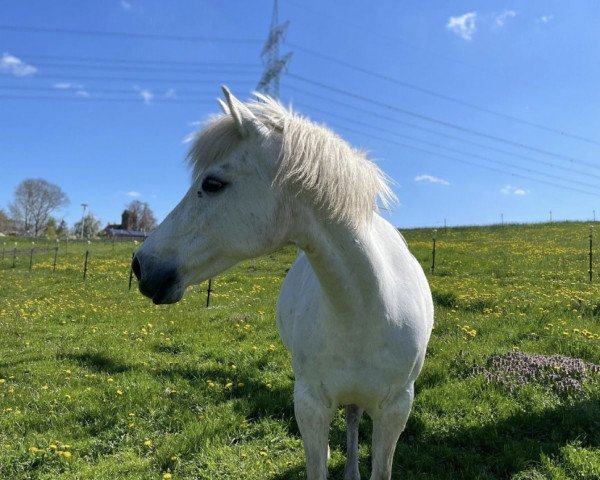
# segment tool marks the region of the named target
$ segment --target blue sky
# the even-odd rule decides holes
[[[329,0],[280,0],[278,19],[291,21],[281,53],[294,52],[287,73],[281,78],[281,100],[315,120],[327,124],[354,145],[367,150],[393,180],[400,203],[385,214],[399,227],[454,225],[496,223],[500,221],[531,222],[553,219],[591,219],[594,209],[600,218],[600,3],[592,1],[508,2],[504,1],[336,2]],[[148,202],[160,221],[186,192],[190,178],[185,162],[188,135],[214,111],[220,84],[227,83],[239,98],[248,98],[261,76],[260,53],[271,22],[272,1],[206,1],[108,0],[101,2],[4,0],[0,12],[0,208],[7,209],[18,183],[26,178],[44,178],[61,186],[72,204],[56,214],[71,225],[81,217],[81,203],[86,203],[103,224],[119,221],[122,210],[133,198]]]

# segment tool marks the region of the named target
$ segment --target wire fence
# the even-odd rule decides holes
[[[94,250],[102,250],[102,254],[98,259],[97,264],[107,259],[107,246],[110,246],[110,256],[113,260],[116,254],[124,263],[126,258],[129,265],[127,278],[128,290],[132,290],[135,277],[131,263],[139,243],[137,240],[113,239],[100,240],[72,240],[51,242],[47,240],[35,241],[14,241],[12,246],[7,246],[7,242],[3,242],[0,257],[0,270],[11,270],[15,271],[27,269],[30,274],[45,272],[55,273],[61,270],[68,270],[75,274],[74,278],[78,278],[82,281],[86,281],[89,272],[94,272],[95,265]],[[214,281],[210,279],[206,290],[202,289],[196,291],[207,294],[206,307],[210,307],[211,294],[214,290]],[[128,243],[131,247],[130,254],[122,255]],[[114,252],[117,247],[120,252]]]
[[[498,251],[492,255],[476,241],[458,243],[432,230],[429,242],[422,234],[419,239],[409,240],[409,246],[423,267],[432,284],[440,283],[450,289],[454,289],[453,280],[470,280],[480,285],[492,279],[519,285],[549,281],[555,286],[563,285],[589,288],[593,283],[594,251],[593,234],[567,249],[555,244],[536,245],[535,255],[528,251]],[[0,257],[0,271],[27,271],[32,275],[40,273],[55,274],[60,271],[70,273],[74,281],[85,282],[107,259],[116,260],[123,269],[122,273],[116,275],[115,282],[120,277],[130,292],[134,287],[135,276],[131,264],[138,242],[116,242],[111,239],[91,241],[74,240],[58,242],[44,241],[35,243],[21,240],[9,246],[3,241]],[[588,342],[587,338],[568,337],[531,332],[530,339],[543,338],[558,341]],[[211,293],[215,291],[215,282],[211,278],[207,283],[207,288],[195,291],[206,295],[206,307],[210,307]],[[486,326],[485,331],[511,335],[510,331]],[[448,306],[438,299],[434,290],[434,300],[443,306]]]

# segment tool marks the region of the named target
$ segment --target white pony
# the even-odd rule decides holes
[[[287,244],[295,244],[302,252],[286,277],[277,305],[277,324],[283,341],[291,353],[295,376],[294,399],[295,414],[304,444],[308,478],[312,480],[327,478],[329,423],[338,405],[346,405],[347,433],[347,460],[344,479],[358,480],[358,422],[364,409],[373,420],[371,479],[390,479],[395,445],[405,426],[413,400],[413,385],[422,367],[433,323],[433,303],[425,274],[396,229],[375,212],[377,196],[384,202],[393,197],[384,174],[368,159],[329,130],[291,112],[273,99],[258,94],[257,102],[241,103],[223,86],[226,104],[220,101],[224,114],[213,118],[197,136],[190,153],[194,181],[185,196],[137,252],[132,264],[142,292],[158,304],[176,302],[182,298],[185,288],[216,275],[240,261],[272,252]]]

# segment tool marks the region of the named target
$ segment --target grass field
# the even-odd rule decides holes
[[[0,263],[0,479],[283,479],[304,478],[304,460],[299,433],[293,417],[292,393],[293,379],[289,357],[278,337],[274,320],[275,303],[282,280],[296,253],[291,248],[241,265],[214,280],[210,308],[206,308],[206,284],[189,289],[182,302],[169,306],[155,306],[128,285],[132,243],[70,244],[68,255],[60,245],[57,268],[53,273],[53,252],[35,254],[31,273],[28,255],[20,255],[12,269],[13,239],[7,239],[6,255]],[[600,255],[597,282],[588,283],[588,225],[576,222],[540,225],[450,229],[437,235],[436,270],[430,279],[436,305],[436,323],[423,372],[417,383],[413,411],[395,454],[394,479],[600,479],[600,375],[591,364],[600,364]],[[343,477],[345,428],[341,410],[332,424],[330,478]],[[431,261],[431,230],[404,231],[413,252],[429,272]],[[367,417],[361,423],[361,475],[369,478],[370,423]],[[84,251],[90,249],[88,279],[82,281]],[[583,360],[587,365],[559,357],[536,357],[524,354],[561,355]],[[20,238],[18,248],[31,249],[31,242]]]

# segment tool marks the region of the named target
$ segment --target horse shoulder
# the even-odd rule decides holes
[[[421,265],[410,251],[408,244],[399,231],[385,220],[379,217],[375,222],[375,230],[380,246],[380,284],[388,311],[394,312],[391,316],[396,316],[401,323],[407,322],[411,324],[409,330],[418,331],[428,339],[433,322],[433,305],[431,293],[428,281]]]
[[[316,276],[307,258],[302,251],[288,272],[284,280],[277,303],[277,325],[283,342],[290,351],[292,351],[294,327],[295,322],[299,317],[306,318],[314,317],[316,314],[316,303],[318,283]]]

